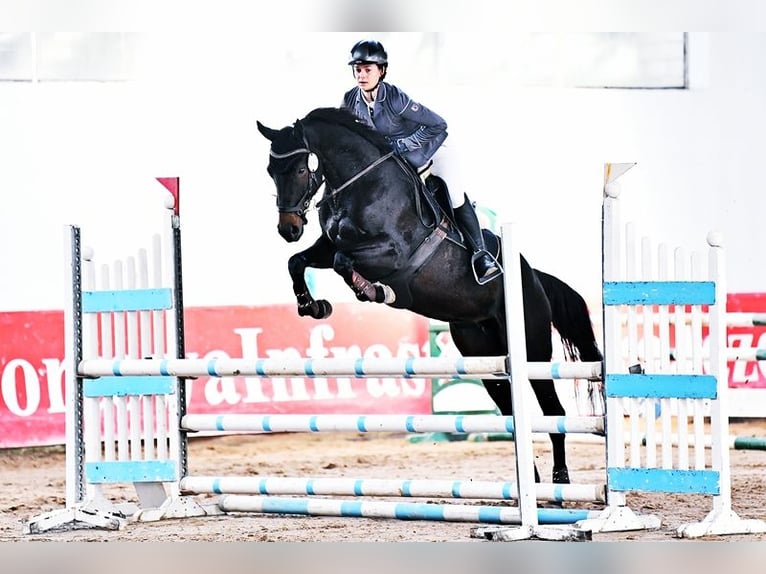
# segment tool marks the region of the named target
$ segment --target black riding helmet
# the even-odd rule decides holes
[[[352,66],[358,64],[377,64],[382,70],[382,74],[381,79],[384,79],[387,71],[388,59],[387,53],[383,46],[380,42],[373,40],[361,40],[354,45],[351,50],[351,58],[347,65]]]

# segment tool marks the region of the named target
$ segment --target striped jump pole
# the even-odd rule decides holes
[[[518,488],[516,482],[501,482],[469,480],[386,479],[314,477],[248,476],[236,477],[191,476],[180,479],[181,492],[222,494],[263,495],[350,496],[400,497],[405,498],[454,498],[461,499],[514,500],[518,499]],[[604,485],[556,484],[537,484],[536,489],[537,499],[556,502],[605,502]]]
[[[250,359],[229,358],[207,359],[91,359],[80,362],[78,371],[81,376],[94,378],[99,377],[112,381],[109,377],[154,377],[165,376],[191,378],[206,376],[226,377],[237,376],[282,377],[352,377],[357,378],[391,376],[406,378],[417,377],[427,378],[463,375],[470,376],[507,378],[506,356],[492,357],[435,357],[314,359],[310,358]],[[600,379],[601,362],[567,363],[531,363],[527,366],[532,380],[581,378],[586,379]],[[119,385],[126,383],[114,381]]]
[[[749,312],[726,312],[726,325],[734,327],[762,327],[766,326],[766,314]],[[707,314],[702,314],[702,325],[710,325],[710,320]],[[689,324],[693,321],[690,315],[682,316],[682,323]],[[659,324],[659,318],[654,316],[650,318],[654,325]],[[645,319],[641,316],[637,316],[637,321],[642,324]],[[627,318],[623,318],[623,322],[627,322]]]
[[[729,347],[727,347],[725,352],[726,354],[726,359],[728,362],[739,361],[766,361],[766,348]]]
[[[766,439],[762,437],[754,437],[730,435],[726,441],[729,449],[734,450],[766,450]],[[671,435],[671,443],[675,446],[682,445],[692,447],[696,446],[694,437],[687,437],[683,439],[677,434]],[[703,442],[704,448],[712,448],[712,437],[706,435]],[[646,438],[643,438],[643,444],[646,444]]]
[[[472,433],[477,432],[502,432],[511,433],[515,431],[514,416],[488,415],[303,415],[186,414],[180,423],[185,430],[197,432],[355,432],[363,433],[374,432],[404,432],[408,433],[439,432]],[[567,417],[563,416],[542,416],[531,419],[534,432],[557,433],[584,433],[603,434],[603,417],[597,416]]]
[[[745,327],[766,326],[766,314],[760,313],[738,312],[731,312],[726,314],[726,321],[727,325],[732,326]]]
[[[726,441],[729,449],[734,450],[766,450],[766,438],[761,437],[730,435]],[[505,432],[493,433],[484,432],[470,434],[464,439],[473,442],[494,442],[514,440],[514,434]],[[593,433],[594,434],[577,434],[567,438],[567,444],[605,444],[605,435]],[[696,448],[697,444],[694,435],[682,438],[678,433],[672,433],[669,438],[669,444],[674,447]],[[547,434],[538,433],[532,438],[536,442],[550,442]],[[707,449],[712,448],[712,438],[704,435],[701,445]],[[645,435],[641,440],[642,447],[647,445],[647,439]]]
[[[343,500],[308,498],[304,499],[267,496],[224,495],[219,502],[220,509],[227,513],[242,512],[251,512],[267,514],[276,514],[365,518],[384,518],[406,520],[465,522],[484,524],[521,524],[521,516],[518,507],[481,506],[449,504],[439,504],[381,501],[374,500],[366,501]],[[536,517],[538,524],[557,525],[571,524],[596,517],[599,511],[570,509],[550,509],[538,508]]]

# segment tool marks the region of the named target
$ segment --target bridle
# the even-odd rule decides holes
[[[318,156],[310,149],[304,134],[302,147],[283,153],[276,153],[270,149],[270,156],[276,159],[283,159],[304,153],[309,155],[309,169],[310,175],[307,187],[297,202],[290,206],[285,206],[277,196],[277,208],[280,213],[295,213],[305,220],[305,214],[309,207],[311,200],[324,182],[328,182],[324,176],[318,176],[319,166]],[[317,206],[330,199],[375,169],[387,159],[394,157],[394,151],[385,154],[354,175],[334,190],[327,184],[327,191],[323,197],[317,204]],[[310,159],[312,155],[317,158],[315,167],[311,170]]]
[[[313,171],[309,165],[310,176],[306,188],[301,196],[295,204],[291,205],[285,205],[277,194],[277,208],[280,213],[295,213],[305,221],[306,219],[305,214],[308,210],[312,199],[325,180],[323,176],[318,176],[318,163]],[[270,149],[270,156],[276,159],[283,159],[303,153],[309,154],[309,156],[313,154],[304,141],[305,147],[297,149],[284,153],[276,153]]]
[[[314,171],[309,167],[310,176],[306,189],[295,204],[287,206],[280,202],[279,195],[277,195],[277,208],[280,213],[296,213],[305,220],[305,214],[308,209],[312,199],[323,183],[328,182],[325,177],[321,175],[321,182],[317,174],[319,163]],[[333,189],[328,185],[328,193],[318,202],[317,206],[337,195],[346,188],[372,171],[386,160],[394,156],[394,152],[389,152],[374,161],[358,173],[352,176],[337,188]],[[304,147],[283,153],[276,153],[270,150],[269,155],[275,159],[284,159],[302,153],[314,155],[304,140]]]

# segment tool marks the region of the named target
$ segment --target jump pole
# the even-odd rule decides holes
[[[82,376],[93,378],[115,376],[169,376],[189,378],[203,376],[231,377],[237,376],[284,377],[304,377],[309,378],[347,376],[358,378],[388,376],[428,378],[432,377],[463,376],[490,378],[507,378],[506,356],[491,357],[420,357],[398,358],[313,358],[255,359],[94,359],[80,362],[78,371]],[[601,363],[597,362],[569,363],[565,362],[545,363],[533,362],[527,365],[530,380],[578,378],[596,380],[600,378]]]
[[[313,477],[290,478],[270,476],[189,476],[181,479],[180,488],[182,493],[197,493],[251,495],[262,495],[349,496],[353,497],[364,496],[416,498],[448,498],[465,499],[514,500],[518,499],[518,485],[514,482],[500,482],[472,480],[388,479]],[[540,484],[535,488],[538,500],[561,502],[569,501],[588,502],[605,502],[604,485],[554,484]]]
[[[292,514],[314,516],[334,516],[360,518],[384,518],[404,520],[419,520],[461,522],[492,524],[515,524],[524,523],[519,507],[480,506],[449,504],[435,504],[385,501],[354,501],[310,498],[306,499],[286,498],[266,496],[225,495],[218,504],[223,512],[252,512],[268,514]],[[569,509],[548,509],[535,507],[535,520],[538,524],[551,525],[570,525],[575,522],[596,517],[600,511]],[[549,529],[536,529],[540,538],[553,531]]]
[[[518,417],[497,415],[303,415],[296,414],[262,415],[232,414],[186,414],[181,420],[182,427],[189,432],[354,432],[360,433],[379,432],[406,433],[441,432],[471,433],[476,432],[517,432]],[[530,427],[534,432],[557,433],[584,433],[603,434],[603,418],[593,416],[571,417],[559,416],[530,417]]]
[[[761,327],[766,326],[766,314],[761,313],[743,312],[726,312],[726,323],[728,326],[745,327]],[[704,325],[709,325],[709,319],[707,315],[703,315],[702,321]],[[654,324],[658,324],[660,320],[656,317],[652,318]],[[686,324],[691,322],[691,318],[686,318],[685,320]],[[642,322],[643,318],[639,316],[638,323]]]

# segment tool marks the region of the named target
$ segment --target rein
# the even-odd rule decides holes
[[[317,202],[316,206],[319,207],[328,200],[334,197],[366,175],[371,172],[388,159],[395,157],[395,153],[392,151],[377,159],[335,189],[330,188],[329,184],[326,185],[326,191],[321,199]],[[327,179],[322,175],[322,181],[317,180],[315,172],[310,170],[311,174],[309,184],[301,197],[293,206],[287,207],[278,205],[279,212],[288,213],[298,213],[302,218],[308,209],[311,200],[323,183],[327,183]],[[298,148],[284,153],[276,153],[270,149],[270,156],[276,159],[285,159],[302,153],[309,154],[315,153],[310,148],[305,136],[303,134],[303,147]],[[418,212],[420,212],[420,205],[418,205]],[[422,214],[419,214],[422,221]]]
[[[308,209],[311,199],[316,193],[321,185],[327,181],[323,176],[322,181],[318,181],[314,171],[311,171],[311,175],[308,186],[299,200],[293,206],[287,207],[278,205],[279,212],[290,213],[297,213],[302,217]],[[332,190],[328,186],[329,193],[325,193],[321,200],[317,204],[318,207],[327,200],[330,199],[376,168],[382,163],[388,159],[394,156],[394,152],[389,152],[374,161],[368,166],[345,182],[336,189]],[[308,146],[304,136],[304,147],[299,148],[283,153],[276,153],[272,150],[269,151],[270,156],[276,159],[283,159],[304,153],[309,154],[315,153]]]
[[[389,153],[379,158],[364,169],[352,177],[336,189],[332,190],[324,195],[322,199],[317,203],[317,207],[327,200],[330,199],[355,182],[373,170],[379,165],[388,159],[394,156],[394,152],[389,152]]]

